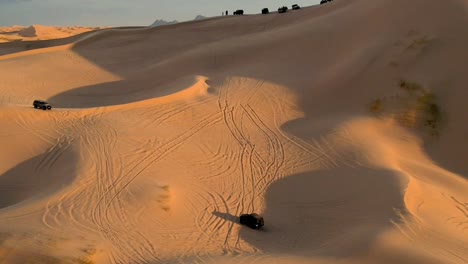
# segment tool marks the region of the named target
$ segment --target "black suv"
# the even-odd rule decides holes
[[[300,6],[296,4],[293,4],[292,6],[292,10],[296,10],[300,9]]]
[[[263,8],[262,10],[262,14],[269,14],[269,9],[267,8]]]
[[[253,229],[259,229],[263,227],[264,226],[264,222],[263,217],[260,216],[260,215],[253,213],[249,214],[242,214],[240,217],[240,224],[245,225]]]
[[[39,100],[35,100],[33,103],[34,108],[36,108],[44,110],[51,110],[52,106],[48,103],[45,101]]]
[[[288,11],[288,8],[285,6],[278,8],[278,13],[284,13]]]
[[[244,11],[242,10],[236,10],[236,12],[235,10],[233,14],[236,15],[243,15],[244,13]]]

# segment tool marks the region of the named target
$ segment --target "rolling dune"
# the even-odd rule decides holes
[[[47,41],[38,49],[23,51],[17,42],[0,48],[0,161],[0,262],[9,263],[314,263],[468,263],[468,125],[464,121],[468,112],[465,101],[467,84],[468,8],[464,0],[379,0],[336,0],[325,5],[309,7],[280,14],[220,17],[154,28],[107,29],[60,42]],[[265,227],[260,232],[238,225],[238,215],[257,211],[265,217]],[[45,99],[55,107],[50,111],[32,109],[33,99]]]
[[[28,27],[18,26],[4,27],[0,27],[0,43],[19,41],[30,41],[45,40],[65,38],[75,35],[81,34],[89,31],[93,31],[99,29],[99,27],[92,28],[88,27],[59,27],[39,25],[32,25]]]

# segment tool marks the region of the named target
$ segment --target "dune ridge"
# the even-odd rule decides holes
[[[68,37],[90,31],[92,31],[102,28],[100,27],[83,27],[73,26],[71,27],[35,25],[32,25],[27,27],[22,26],[0,27],[0,43],[4,42],[19,41],[26,41],[58,39]]]
[[[45,42],[44,47],[24,52],[4,53],[0,57],[0,145],[0,259],[8,263],[273,263],[466,263],[468,259],[468,167],[466,163],[468,126],[463,122],[466,112],[467,60],[463,55],[468,42],[466,1],[337,0],[322,6],[314,6],[282,14],[220,17],[153,28],[108,29],[80,37],[68,43]],[[246,211],[264,214],[266,226],[262,231],[251,230],[237,224],[237,217]],[[413,125],[430,104],[438,106],[437,134],[427,133],[426,125]],[[33,99],[46,99],[54,105],[52,112],[31,109]],[[404,98],[416,86],[427,93],[413,106]],[[402,80],[413,85],[401,85]]]

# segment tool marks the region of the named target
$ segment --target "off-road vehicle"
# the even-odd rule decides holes
[[[263,8],[262,10],[262,14],[269,14],[269,9],[267,8]]]
[[[48,103],[46,101],[40,100],[34,100],[33,104],[34,108],[45,110],[51,110],[52,108],[52,106]]]
[[[264,218],[259,215],[255,213],[250,213],[252,214],[242,214],[240,217],[240,224],[245,225],[253,229],[259,229],[263,227],[264,225]]]
[[[236,10],[236,12],[235,10],[233,14],[236,15],[243,15],[244,13],[244,11],[242,10]]]
[[[284,13],[288,11],[288,8],[285,6],[278,8],[278,13]]]
[[[296,10],[300,9],[300,6],[296,4],[293,4],[292,6],[292,10]]]

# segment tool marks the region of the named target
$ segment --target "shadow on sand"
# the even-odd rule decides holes
[[[131,79],[119,81],[103,83],[79,88],[67,91],[56,95],[48,99],[50,103],[59,108],[82,108],[108,106],[130,103],[148,99],[170,95],[191,86],[197,81],[195,77],[190,76],[188,77],[178,78],[166,83],[137,79]]]
[[[239,224],[239,217],[232,215],[228,213],[224,213],[215,211],[211,213],[217,217],[236,224]]]
[[[331,170],[312,172],[290,176],[271,185],[266,193],[266,210],[263,214],[265,221],[265,232],[258,232],[242,228],[239,236],[250,244],[266,253],[295,253],[299,256],[307,256],[348,257],[360,254],[369,249],[378,235],[399,220],[399,211],[404,212],[405,207],[401,190],[401,181],[393,171],[364,168],[336,168]]]
[[[23,162],[0,176],[0,209],[15,205],[31,198],[49,194],[56,191],[72,182],[76,176],[76,168],[75,163],[78,157],[71,147],[66,149],[62,149],[58,148],[52,151],[42,154]]]

